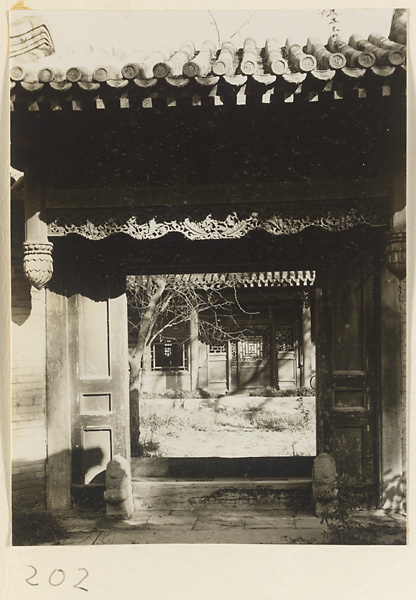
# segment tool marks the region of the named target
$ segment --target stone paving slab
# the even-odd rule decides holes
[[[124,521],[125,520],[111,520],[104,518],[97,522],[97,527],[100,531],[107,530],[124,530],[139,529],[144,527],[152,515],[145,515],[141,517],[133,517],[132,519]]]
[[[58,545],[93,545],[101,534],[103,532],[97,531],[92,532],[76,533],[73,534],[71,533],[69,538],[59,541]],[[42,544],[43,545],[54,546],[58,544],[52,543]]]
[[[68,518],[60,518],[59,521],[63,527],[73,533],[81,532],[90,532],[97,529],[97,519]]]
[[[223,544],[244,544],[248,543],[259,544],[284,544],[291,543],[288,539],[292,539],[296,533],[294,529],[282,529],[252,530],[249,532],[240,528],[227,528],[221,529],[216,528],[209,530],[194,530],[178,532],[173,530],[168,531],[164,530],[157,531],[145,530],[133,531],[104,532],[94,545],[107,544],[165,544],[169,543],[176,544],[184,544],[191,543],[204,544],[208,543]]]
[[[295,528],[294,518],[289,516],[268,518],[263,516],[256,516],[252,517],[248,517],[245,522],[244,529],[272,529]]]
[[[221,528],[234,528],[232,527],[244,528],[246,518],[244,515],[240,517],[238,516],[220,516],[209,515],[205,516],[200,516],[197,520],[192,530],[211,530],[216,527]]]
[[[295,527],[299,529],[317,529],[324,530],[326,525],[321,524],[321,520],[319,517],[309,516],[305,516],[296,516],[294,519]]]
[[[327,528],[318,517],[313,516],[311,512],[279,509],[251,508],[233,510],[230,506],[223,509],[211,507],[191,510],[136,511],[132,519],[127,521],[107,519],[104,512],[98,513],[94,519],[92,513],[85,513],[85,518],[78,512],[61,514],[60,520],[70,533],[70,537],[59,542],[59,545],[147,544],[172,543],[200,543],[306,544],[326,544],[329,540],[322,534]],[[406,544],[406,518],[402,515],[376,514],[370,511],[358,511],[350,517],[361,524],[374,523],[380,526],[377,543],[387,545]],[[55,545],[53,542],[43,545]]]
[[[189,530],[193,528],[197,520],[197,516],[185,516],[187,515],[179,516],[167,516],[153,515],[146,523],[144,528],[149,529],[164,527],[165,528],[177,528],[185,530]]]

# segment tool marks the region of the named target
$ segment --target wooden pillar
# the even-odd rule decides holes
[[[190,321],[190,378],[191,390],[196,390],[199,386],[198,378],[199,366],[199,351],[198,332],[199,328],[198,325],[198,319],[199,319],[197,310],[193,309],[191,314]]]
[[[312,343],[311,326],[311,311],[309,298],[309,294],[306,292],[302,306],[302,333],[303,355],[303,375],[301,384],[309,388],[313,370],[313,357],[314,351]]]
[[[385,263],[381,271],[381,443],[381,495],[382,507],[391,510],[405,510],[406,442],[406,385],[405,381],[406,369],[406,244],[405,221],[405,173],[402,169],[395,172],[391,202],[390,228],[385,238]]]
[[[23,267],[25,275],[32,285],[39,290],[45,287],[52,276],[53,270],[53,264],[52,253],[53,245],[48,239],[48,228],[46,223],[42,217],[42,204],[41,189],[39,183],[31,180],[30,176],[25,177],[25,214],[26,232],[24,246],[24,250]]]
[[[276,344],[276,325],[275,310],[271,309],[271,343],[270,348],[271,370],[271,385],[276,388],[278,388],[278,362]]]
[[[47,445],[48,454],[47,461],[47,505],[50,510],[61,510],[70,508],[71,502],[71,401],[69,390],[68,335],[67,326],[67,298],[62,294],[46,290],[46,308],[47,312],[46,333],[47,367],[46,371],[47,391]]]

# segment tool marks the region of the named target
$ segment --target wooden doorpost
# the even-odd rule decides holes
[[[46,354],[47,410],[47,505],[50,510],[63,510],[71,507],[71,456],[72,452],[71,441],[71,400],[69,388],[69,374],[70,368],[68,346],[68,299],[62,292],[61,277],[63,273],[59,273],[59,287],[53,291],[46,290]]]
[[[303,367],[303,375],[301,384],[309,388],[312,375],[313,367],[313,349],[312,342],[311,319],[311,313],[309,293],[307,291],[304,296],[302,307],[302,323]]]
[[[382,373],[381,388],[381,424],[382,428],[381,449],[381,497],[382,507],[391,510],[405,510],[406,445],[406,238],[405,225],[406,181],[404,169],[396,171],[393,182],[393,191],[391,201],[390,230],[385,237],[385,262],[381,271],[381,369]]]
[[[273,387],[278,388],[278,363],[276,343],[276,325],[275,310],[271,310],[271,343],[270,347],[271,377],[271,383]]]

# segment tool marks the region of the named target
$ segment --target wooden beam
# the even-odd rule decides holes
[[[329,201],[380,198],[387,198],[390,192],[389,178],[380,178],[375,179],[343,180],[332,181],[327,179],[319,181],[315,180],[313,185],[302,182],[295,182],[240,184],[229,186],[219,184],[194,186],[148,186],[140,188],[91,188],[72,189],[46,187],[44,193],[47,208],[69,208],[152,206],[174,205],[181,206],[232,205],[281,202],[304,202]]]

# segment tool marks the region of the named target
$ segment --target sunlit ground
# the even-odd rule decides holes
[[[316,452],[316,420],[315,397],[290,397],[278,398],[236,396],[217,400],[191,399],[147,399],[142,402],[141,411],[140,441],[143,457],[230,457],[303,456],[314,456]]]

